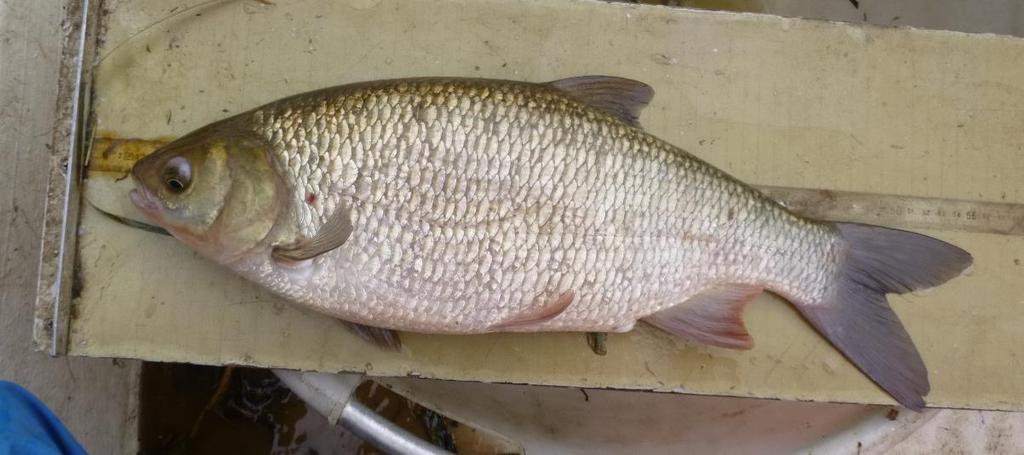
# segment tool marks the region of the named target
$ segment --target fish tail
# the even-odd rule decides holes
[[[958,247],[934,238],[910,232],[862,224],[836,223],[836,228],[841,237],[838,274],[824,297],[820,302],[793,302],[807,320],[865,374],[907,408],[920,411],[925,405],[923,398],[930,390],[927,371],[920,355],[902,324],[887,302],[886,293],[900,294],[934,287],[958,276],[972,264],[972,255]]]

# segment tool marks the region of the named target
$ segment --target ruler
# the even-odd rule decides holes
[[[778,201],[791,210],[806,217],[832,221],[853,222],[911,229],[951,230],[1010,235],[1024,235],[1024,204],[964,200],[825,190],[766,186],[755,186],[761,191]]]
[[[756,188],[794,212],[810,218],[833,221],[862,223],[909,229],[946,230],[1011,235],[1024,235],[1024,204],[950,199],[870,193],[755,185]],[[160,139],[152,140],[99,137],[94,142],[86,167],[87,187],[124,180],[134,163],[169,141]],[[109,214],[138,221],[144,221],[132,213],[124,213],[127,190],[124,182],[117,184],[118,189],[87,191],[87,197],[94,206]],[[108,198],[120,198],[124,201],[113,201]]]

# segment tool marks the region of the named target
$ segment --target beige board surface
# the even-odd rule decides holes
[[[1024,202],[1024,65],[1024,41],[1007,37],[843,25],[746,14],[712,13],[588,1],[276,0],[272,6],[241,0],[193,10],[152,27],[123,45],[125,39],[168,13],[194,3],[149,0],[114,4],[108,16],[104,48],[94,91],[97,129],[125,137],[153,138],[178,135],[222,117],[289,94],[352,81],[421,75],[461,75],[541,81],[582,74],[613,74],[651,83],[658,94],[640,119],[647,129],[750,183],[757,184],[1012,203]],[[83,211],[79,252],[81,292],[74,304],[69,353],[216,364],[225,363],[483,381],[647,389],[695,393],[865,403],[892,402],[821,338],[784,302],[766,295],[749,307],[745,318],[756,345],[752,351],[731,351],[679,342],[646,327],[608,337],[608,356],[593,355],[581,334],[497,334],[481,336],[404,335],[403,352],[383,353],[353,337],[337,321],[294,307],[197,256],[175,240],[119,225],[90,208]],[[1024,314],[1024,237],[940,229],[920,231],[963,246],[976,257],[972,274],[920,296],[889,297],[928,364],[932,383],[931,406],[1024,410]],[[90,181],[86,192],[109,191]]]

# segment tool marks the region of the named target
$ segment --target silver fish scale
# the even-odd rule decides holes
[[[280,173],[293,193],[291,219],[302,236],[312,237],[335,209],[350,210],[355,231],[344,246],[295,269],[264,261],[244,265],[243,274],[317,310],[356,322],[404,330],[462,333],[484,332],[503,322],[534,318],[564,293],[573,293],[573,303],[556,319],[515,330],[628,330],[641,317],[678,304],[714,283],[755,283],[805,303],[818,302],[835,272],[837,236],[828,226],[800,219],[758,193],[681,150],[546,86],[456,79],[429,79],[371,83],[294,97],[267,106],[253,113],[251,127],[271,142]]]

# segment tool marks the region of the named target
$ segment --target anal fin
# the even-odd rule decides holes
[[[749,349],[753,347],[753,341],[746,329],[742,319],[744,306],[762,293],[763,288],[755,285],[739,284],[722,284],[704,290],[679,305],[657,312],[644,318],[645,321],[664,331],[683,338],[714,346],[736,349]]]

